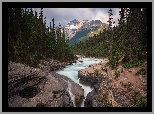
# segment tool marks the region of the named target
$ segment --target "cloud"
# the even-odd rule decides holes
[[[119,13],[120,9],[118,8],[117,8],[113,11],[115,11],[112,17],[113,17],[113,21],[114,20],[116,25],[118,25],[118,19],[120,19]]]
[[[107,21],[109,17],[109,16],[108,12],[109,8],[44,8],[43,11],[43,16],[46,17],[46,25],[49,26],[52,19],[53,18],[54,18],[56,26],[58,26],[60,22],[62,26],[64,26],[70,21],[74,19],[77,19],[78,21],[87,20],[91,21],[92,20],[100,20],[104,23],[107,23]],[[117,8],[112,8],[113,12],[113,18],[116,22],[117,25],[117,21],[119,17],[118,13],[119,9]],[[37,10],[35,11],[40,12],[40,8],[33,8],[33,10]]]

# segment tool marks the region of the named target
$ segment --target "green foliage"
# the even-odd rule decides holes
[[[128,84],[127,85],[127,90],[129,91],[133,90],[131,88],[131,83],[130,83]]]
[[[17,62],[25,63],[28,65],[32,66],[36,66],[39,62],[40,59],[44,59],[51,58],[63,61],[73,60],[74,56],[72,50],[69,46],[67,40],[64,35],[64,32],[61,32],[61,25],[59,25],[59,27],[56,31],[55,28],[54,19],[52,19],[52,28],[51,25],[51,21],[50,23],[50,27],[46,28],[46,16],[44,19],[45,21],[43,22],[43,8],[41,8],[39,19],[36,10],[34,15],[32,9],[30,11],[25,8],[8,8],[8,54],[9,60]],[[49,31],[50,28],[50,33]],[[54,32],[57,31],[56,33]]]
[[[147,107],[147,99],[141,96],[138,100],[136,106],[137,107]]]
[[[146,70],[143,68],[142,68],[135,74],[138,75],[145,75],[146,74]]]
[[[90,36],[91,38],[94,37],[94,34],[98,35],[101,34],[101,31],[102,33],[105,28],[105,25],[102,25],[100,26],[97,27],[97,25],[94,29],[93,27],[93,30],[89,32],[86,36],[81,37],[79,40],[83,42],[85,42],[87,39],[88,41]]]
[[[122,61],[122,66],[125,68],[131,68],[135,66],[141,66],[143,64],[144,60],[140,60],[136,62],[131,62],[133,63],[129,62],[126,62]]]
[[[130,63],[124,63],[121,65],[125,68],[132,68],[132,64]]]
[[[105,65],[105,67],[109,66],[110,64],[108,61]]]
[[[116,70],[115,69],[115,73],[113,74],[115,74],[115,78],[118,78],[120,75],[120,71]]]
[[[111,8],[109,11],[109,21],[108,19],[109,24],[108,29],[106,29],[102,32],[100,34],[89,37],[89,39],[84,42],[80,42],[76,44],[72,47],[74,54],[77,54],[94,57],[108,57],[109,59],[109,63],[108,63],[113,69],[117,67],[118,65],[118,61],[123,55],[122,63],[121,63],[124,68],[130,68],[136,66],[141,66],[146,59],[147,55],[141,53],[146,52],[147,48],[147,15],[147,9],[143,7],[143,11],[141,11],[141,8],[121,8],[121,10],[119,13],[120,17],[119,21],[119,25],[117,26],[112,27],[113,23],[112,12]]]
[[[111,102],[107,102],[107,104],[106,102],[104,107],[113,107],[112,103]]]
[[[112,69],[113,67],[113,69],[116,68],[118,66],[119,54],[119,52],[113,49],[112,51],[112,55],[113,56],[109,57],[109,63]]]
[[[79,31],[75,34],[76,35],[72,37],[69,42],[69,45],[74,45],[74,44],[79,42],[81,40],[78,40],[82,37],[86,36],[90,31],[90,29],[82,31]]]
[[[125,83],[121,82],[122,86],[128,90],[129,91],[133,90],[131,87],[132,84],[129,82],[130,83]],[[135,91],[134,89],[134,94],[139,94]]]
[[[98,77],[99,73],[98,69],[95,69],[94,72],[94,77]]]

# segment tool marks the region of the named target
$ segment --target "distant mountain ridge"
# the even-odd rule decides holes
[[[103,25],[101,24],[106,25],[106,23],[103,23],[99,20],[91,20],[93,21],[84,20],[80,22],[77,20],[75,19],[71,21],[65,26],[64,27],[66,34],[67,37],[69,37],[69,39],[73,38],[73,35],[74,37],[76,33],[80,31],[88,30],[88,29],[92,30],[97,27]]]
[[[93,35],[93,33],[96,34],[98,34],[99,31],[102,31],[102,26],[104,30],[104,28],[107,28],[107,24],[105,23],[103,23],[99,20],[93,20],[89,21],[87,20],[83,20],[80,22],[77,20],[75,19],[71,21],[65,26],[63,26],[65,30],[65,34],[69,39],[69,45],[73,45],[78,42],[81,41],[85,41],[89,38],[88,37]]]

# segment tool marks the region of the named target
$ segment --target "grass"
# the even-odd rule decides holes
[[[138,75],[145,75],[146,74],[146,70],[143,68],[142,68],[135,74]]]
[[[129,86],[128,85],[127,89],[130,93],[131,90],[131,87]]]
[[[132,63],[128,62],[122,62],[122,66],[125,68],[131,68],[137,66],[141,66],[142,65],[144,61],[142,60],[138,60],[140,61]]]
[[[106,67],[110,65],[108,61],[104,66]]]
[[[98,70],[96,68],[94,71],[94,77],[98,77],[99,73],[98,75]]]
[[[115,73],[113,74],[115,74],[115,78],[118,78],[120,75],[120,71],[116,70],[115,69]]]
[[[130,91],[131,91],[131,83],[128,83],[127,86],[127,90]]]
[[[107,102],[106,104],[105,102],[105,107],[113,107],[112,103],[111,102]]]
[[[141,96],[138,100],[136,106],[137,107],[147,107],[147,99]]]
[[[131,83],[127,83],[125,84],[122,82],[120,82],[123,87],[127,89],[127,91],[131,92],[130,91],[132,90],[131,85]]]

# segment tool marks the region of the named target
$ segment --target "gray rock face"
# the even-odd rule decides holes
[[[105,77],[100,80],[94,85],[94,89],[89,93],[88,94],[84,103],[84,106],[87,107],[134,107],[135,105],[134,97],[136,97],[130,94],[126,93],[127,92],[119,88],[115,88],[111,86],[107,83],[109,83],[109,76],[111,75],[108,75],[108,77]]]
[[[87,107],[93,107],[93,100],[95,97],[96,93],[94,89],[92,91],[88,93],[85,101],[84,102],[84,106]]]
[[[42,60],[41,60],[39,65],[38,66],[39,68],[45,72],[50,73],[48,72],[60,70],[64,68],[67,63],[58,61],[56,60],[49,59],[48,61]]]
[[[81,103],[84,98],[84,90],[80,85],[73,82],[72,80],[65,76],[63,76],[54,72],[51,72],[51,76],[52,75],[59,80],[62,86],[67,90],[68,86],[69,86],[71,93],[75,96],[75,100],[76,106],[80,106]]]
[[[31,68],[19,63],[10,62],[8,66],[8,97],[12,97],[10,96],[20,93],[18,92],[23,93],[25,92],[21,90],[24,90],[25,89],[26,90],[24,91],[30,90],[28,91],[32,90],[32,85],[34,90],[35,88],[35,92],[31,92],[32,94],[26,94],[32,96],[34,95],[32,95],[33,93],[36,94],[42,87],[43,89],[43,84],[44,84],[46,80],[45,75],[46,74],[39,69],[35,68]],[[26,89],[24,88],[27,88],[27,89]]]
[[[73,103],[71,99],[71,97],[67,89],[68,89],[68,80],[70,83],[70,88],[71,92],[75,95],[75,99],[76,98],[82,99],[84,95],[84,92],[82,88],[77,84],[76,84],[72,81],[66,77],[58,74],[54,72],[54,73],[43,72],[41,69],[37,68],[28,67],[28,66],[18,63],[10,62],[8,65],[8,106],[11,107],[73,107]]]
[[[95,85],[98,81],[98,79],[93,77],[90,75],[86,75],[86,76],[81,73],[79,69],[78,74],[78,78],[80,78],[81,83],[85,83],[89,85]]]
[[[97,81],[97,83],[93,86],[94,88],[92,91],[88,93],[84,103],[85,108],[86,107],[104,107],[104,106],[103,102],[100,102],[99,99],[99,95],[101,94],[105,94],[101,91],[100,90],[101,87],[106,87],[105,84],[106,86],[106,82],[104,82],[108,79],[104,78],[100,79],[102,80]]]

